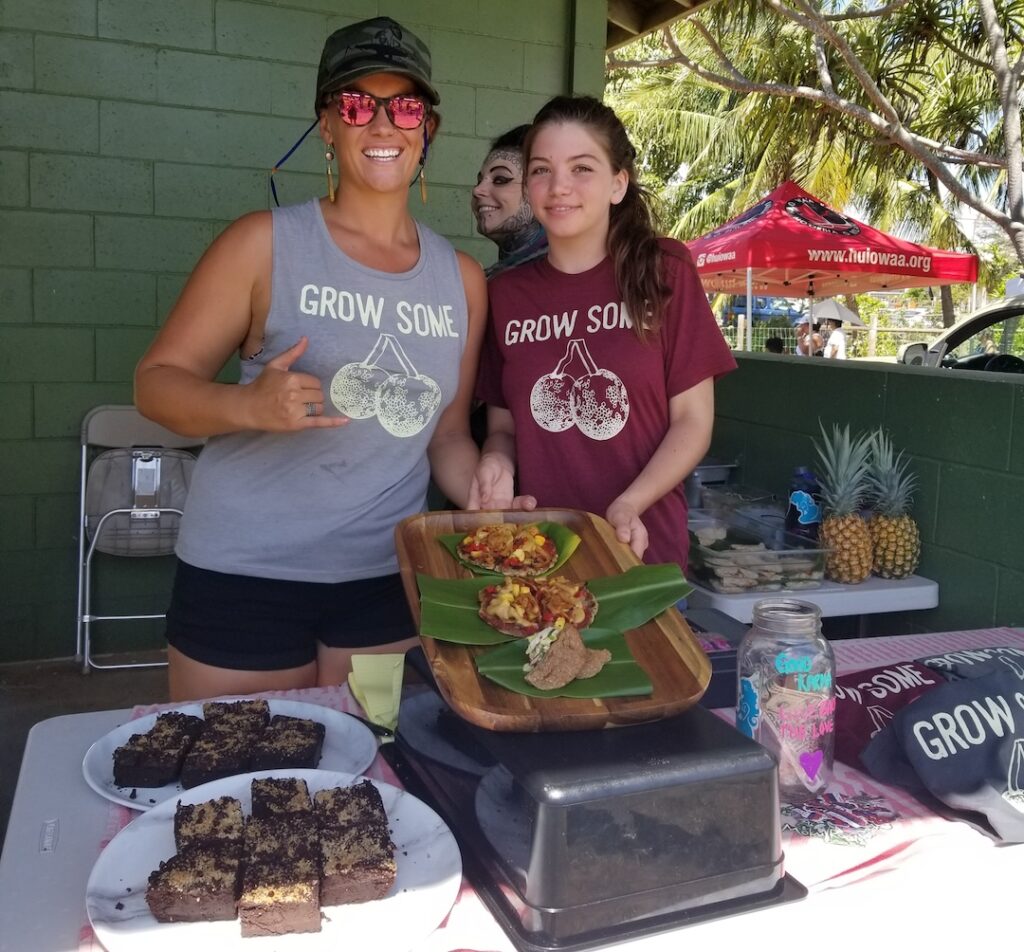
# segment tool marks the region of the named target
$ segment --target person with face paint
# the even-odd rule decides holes
[[[477,183],[472,192],[471,205],[479,233],[493,241],[498,247],[498,260],[484,271],[488,278],[545,254],[547,249],[547,240],[543,228],[534,215],[524,189],[522,144],[530,127],[524,123],[494,139],[477,176]]]
[[[327,166],[326,197],[244,216],[227,228],[206,251],[136,372],[136,402],[142,413],[176,432],[206,439],[188,495],[177,551],[179,562],[167,620],[170,696],[176,700],[344,682],[353,652],[404,651],[416,634],[399,579],[393,532],[400,519],[423,510],[430,476],[452,502],[465,506],[479,453],[469,434],[468,416],[486,315],[486,282],[480,265],[409,215],[409,185],[418,179],[425,199],[425,161],[440,121],[429,50],[415,34],[386,16],[337,29],[325,42],[317,76],[315,108]],[[236,352],[242,358],[238,382],[222,383],[221,369]]]

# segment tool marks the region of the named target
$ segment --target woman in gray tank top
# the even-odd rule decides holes
[[[178,433],[207,438],[190,490],[178,548],[179,565],[168,620],[170,694],[173,700],[344,682],[353,651],[404,651],[414,633],[398,577],[393,537],[395,523],[423,508],[429,477],[458,506],[466,505],[478,455],[469,433],[468,414],[486,311],[486,284],[480,266],[408,214],[407,190],[422,169],[440,118],[427,47],[391,18],[378,17],[337,30],[325,43],[318,73],[315,104],[328,167],[328,196],[305,204],[249,214],[228,227],[203,256],[135,374],[136,400],[141,412]],[[238,383],[222,383],[217,375],[236,351],[243,359]]]

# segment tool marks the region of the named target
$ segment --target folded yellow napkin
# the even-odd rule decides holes
[[[394,731],[397,725],[404,671],[404,654],[365,654],[352,656],[352,670],[348,678],[348,684],[353,695],[363,708],[368,720]]]

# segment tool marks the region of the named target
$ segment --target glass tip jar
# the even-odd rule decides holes
[[[752,624],[737,651],[738,686],[736,727],[771,751],[779,762],[779,797],[786,802],[799,802],[823,792],[831,776],[834,753],[834,656],[831,646],[821,633],[820,609],[812,603],[790,598],[765,598],[753,606]]]

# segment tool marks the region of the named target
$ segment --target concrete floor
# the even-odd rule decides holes
[[[162,667],[115,670],[95,670],[85,676],[72,659],[63,660],[0,665],[0,712],[3,742],[0,746],[0,843],[4,837],[27,734],[33,725],[42,720],[64,714],[131,707],[137,704],[167,701],[166,669]],[[163,652],[154,652],[144,657],[106,657],[95,659],[100,663],[162,660]]]

